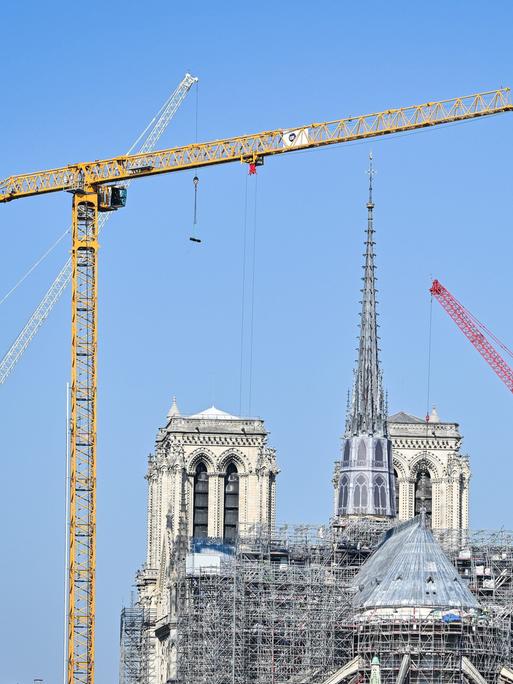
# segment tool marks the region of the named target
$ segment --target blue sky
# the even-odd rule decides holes
[[[510,199],[513,176],[510,147],[512,114],[449,127],[268,160],[258,174],[258,189],[239,164],[200,171],[198,245],[190,243],[193,203],[193,172],[142,180],[130,187],[127,209],[113,217],[101,240],[100,296],[97,681],[101,684],[117,680],[119,609],[129,599],[133,573],[145,558],[145,460],[175,393],[183,413],[196,412],[213,403],[230,412],[239,412],[242,265],[245,185],[248,181],[248,257],[251,265],[256,196],[256,216],[252,412],[265,418],[279,461],[278,519],[321,523],[332,513],[331,469],[337,456],[355,353],[367,182],[367,156],[372,147],[376,166],[375,213],[383,367],[392,411],[426,412],[429,282],[436,276],[507,344],[513,342],[510,271],[513,240]],[[8,3],[2,10],[0,37],[2,84],[0,177],[123,153],[188,70],[199,76],[198,133],[200,140],[297,125],[461,95],[513,84],[510,28],[513,18],[512,3],[434,2],[428,5],[330,2],[190,3],[149,1],[145,3]],[[69,375],[69,298],[64,297],[0,393],[0,422],[2,551],[0,566],[2,597],[0,684],[30,682],[36,675],[57,683],[61,677],[64,522],[65,385]],[[511,396],[436,303],[433,309],[431,397],[442,419],[459,421],[472,466],[471,518],[473,527],[511,527]],[[0,206],[0,298],[69,224],[71,197],[63,193]],[[0,354],[4,353],[69,253],[65,240],[0,309]],[[195,141],[196,95],[192,90],[161,143],[163,147]],[[246,336],[242,412],[248,411],[249,346]]]

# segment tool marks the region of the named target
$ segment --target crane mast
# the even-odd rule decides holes
[[[70,283],[72,272],[71,256],[64,265],[23,328],[0,361],[0,385],[4,383],[13,370],[32,340],[35,336]],[[156,145],[193,85],[198,81],[197,77],[192,76],[187,72],[183,79],[142,133],[131,147],[130,152],[136,147],[142,138],[142,142],[138,152],[145,153],[153,151]],[[99,225],[98,229],[100,233],[110,217],[111,213],[104,213],[99,218]],[[124,185],[128,187],[129,181]]]
[[[51,170],[12,176],[0,182],[0,203],[31,196],[66,190],[73,192],[72,213],[72,345],[70,476],[70,543],[68,644],[68,684],[94,684],[96,521],[96,491],[97,289],[99,212],[115,210],[125,205],[126,181],[136,178],[237,161],[249,163],[250,174],[268,156],[375,137],[513,111],[507,88],[469,96],[299,127],[294,129],[280,129],[153,152],[121,156],[110,159],[76,164]]]
[[[435,279],[430,289],[431,294],[436,298],[458,327],[477,350],[496,374],[511,392],[513,392],[513,370],[498,352],[487,338],[486,333],[490,334],[486,327],[475,318],[441,283]],[[504,345],[494,338],[504,349],[510,353]]]
[[[94,680],[95,623],[96,515],[96,452],[97,332],[98,196],[96,191],[74,195],[72,206],[72,331],[71,386],[70,472],[69,568],[68,639],[68,684],[91,684]]]

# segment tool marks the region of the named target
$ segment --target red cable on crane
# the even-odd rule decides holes
[[[510,391],[513,392],[513,370],[486,337],[487,333],[495,343],[507,353],[513,356],[512,352],[452,295],[439,281],[435,279],[430,290],[431,294],[436,298],[452,319]]]

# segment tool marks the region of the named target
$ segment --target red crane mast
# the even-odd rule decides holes
[[[439,281],[435,279],[430,289],[431,294],[436,298],[452,319],[485,360],[492,369],[508,388],[513,393],[513,370],[490,342],[489,337],[505,352],[513,358],[513,353],[456,299]]]

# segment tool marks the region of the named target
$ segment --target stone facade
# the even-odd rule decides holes
[[[467,529],[469,524],[469,482],[471,474],[468,457],[460,453],[462,439],[457,422],[441,422],[434,408],[427,422],[415,416],[401,412],[389,417],[388,422],[389,434],[393,444],[393,462],[397,480],[399,504],[398,515],[401,520],[411,519],[416,514],[423,498],[433,527],[437,529]]]
[[[459,453],[462,440],[458,423],[441,422],[434,408],[428,422],[403,411],[388,417],[388,432],[392,445],[392,457],[395,474],[397,517],[402,521],[410,519],[420,512],[421,505],[425,506],[433,528],[438,529],[468,529],[469,521],[469,483],[471,474],[468,456]],[[337,461],[333,480],[334,490],[334,516],[338,516],[340,509],[340,494],[341,462]]]
[[[262,419],[239,418],[213,407],[192,416],[181,416],[174,399],[165,427],[158,430],[154,453],[148,457],[147,562],[137,574],[138,603],[145,611],[145,637],[149,656],[147,678],[149,684],[162,684],[175,678],[176,656],[176,630],[173,606],[173,553],[182,538],[200,537],[230,541],[240,528],[247,529],[253,526],[273,529],[275,525],[276,505],[276,476],[278,472],[274,450],[267,445],[267,433]]]

